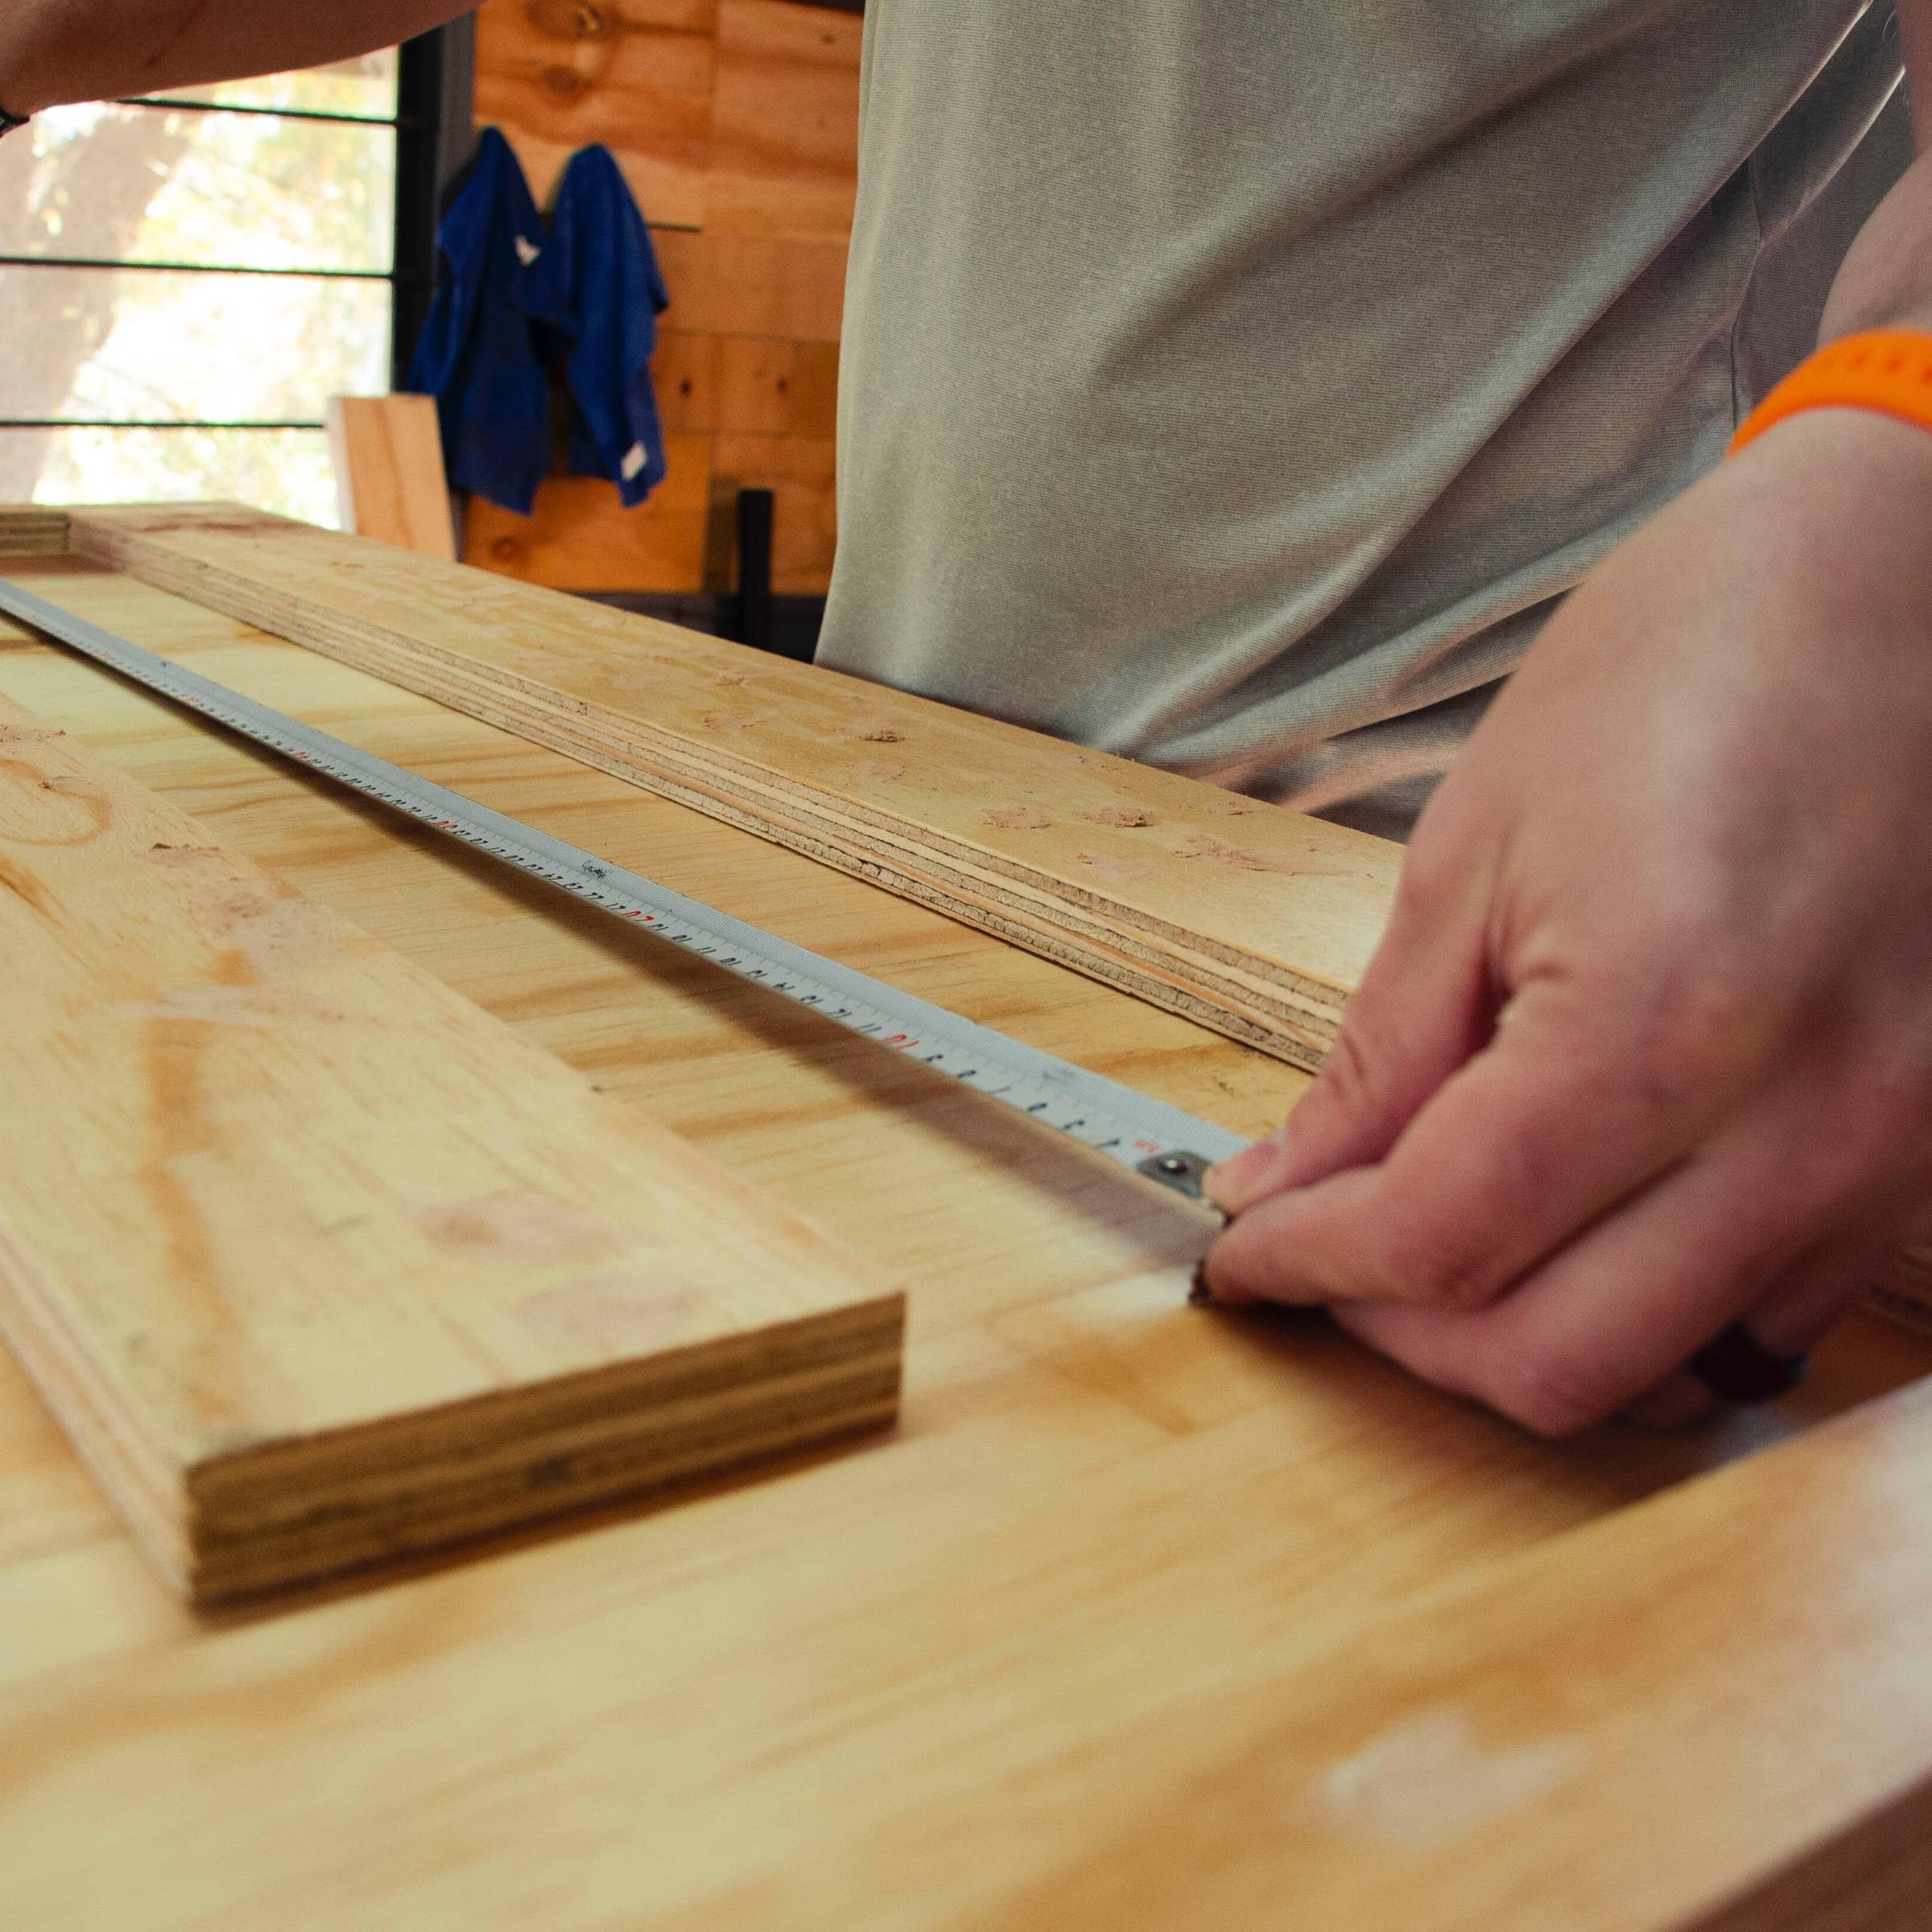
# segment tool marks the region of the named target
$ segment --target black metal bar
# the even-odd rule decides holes
[[[0,418],[0,431],[47,431],[78,429],[119,431],[169,430],[274,431],[323,430],[328,426],[324,419],[294,419],[221,421],[191,419],[23,419]]]
[[[474,19],[468,16],[402,44],[400,59],[394,237],[395,293],[392,329],[391,386],[402,387],[431,305],[436,266],[436,237],[445,192],[471,151],[473,141]]]
[[[774,496],[770,489],[741,489],[737,498],[737,642],[767,651],[773,648],[773,611],[771,577]]]
[[[385,282],[395,279],[388,270],[264,266],[142,260],[0,254],[0,267],[58,268],[94,271],[134,270],[145,272],[232,275],[288,279]]]
[[[362,115],[324,110],[251,105],[151,97],[116,97],[112,105],[167,111],[225,114],[259,117],[271,117],[307,122],[380,129],[399,126],[399,116]]]

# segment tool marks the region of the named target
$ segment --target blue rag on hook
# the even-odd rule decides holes
[[[526,516],[549,466],[551,449],[540,330],[565,324],[566,294],[525,177],[507,140],[493,127],[482,134],[473,171],[440,226],[437,244],[445,269],[404,386],[436,398],[448,473],[453,485]]]
[[[650,375],[650,361],[657,343],[657,318],[670,304],[646,223],[613,156],[598,145],[578,152],[568,163],[558,194],[551,242],[557,274],[568,293],[564,328],[571,339],[566,372],[578,414],[569,459],[572,472],[616,481],[625,508],[642,503],[667,474],[667,459]]]

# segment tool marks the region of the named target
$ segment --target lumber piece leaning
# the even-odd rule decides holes
[[[952,708],[483,573],[226,506],[75,510],[70,542],[85,555],[852,872],[1304,1067],[1318,1067],[1385,920],[1401,849],[1386,841]]]
[[[201,826],[3,699],[0,706],[0,1328],[152,1560],[190,1598],[204,1602],[321,1576],[844,1438],[891,1422],[899,1385],[904,1303],[821,1236],[397,955],[219,847]]]
[[[456,553],[454,528],[436,402],[427,395],[400,393],[377,397],[331,397],[327,407],[327,425],[341,519],[345,529],[414,551],[453,561]]]

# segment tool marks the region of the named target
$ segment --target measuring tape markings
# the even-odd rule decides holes
[[[11,584],[0,580],[0,611],[267,749],[500,860],[941,1072],[1163,1185],[1198,1199],[1202,1174],[1247,1144],[1243,1137],[818,955],[438,785],[210,680]]]

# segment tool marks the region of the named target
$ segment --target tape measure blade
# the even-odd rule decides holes
[[[439,785],[204,677],[0,579],[0,611],[257,745],[534,876],[936,1070],[1154,1180],[1198,1198],[1199,1171],[1246,1146],[1244,1137],[797,945]]]

